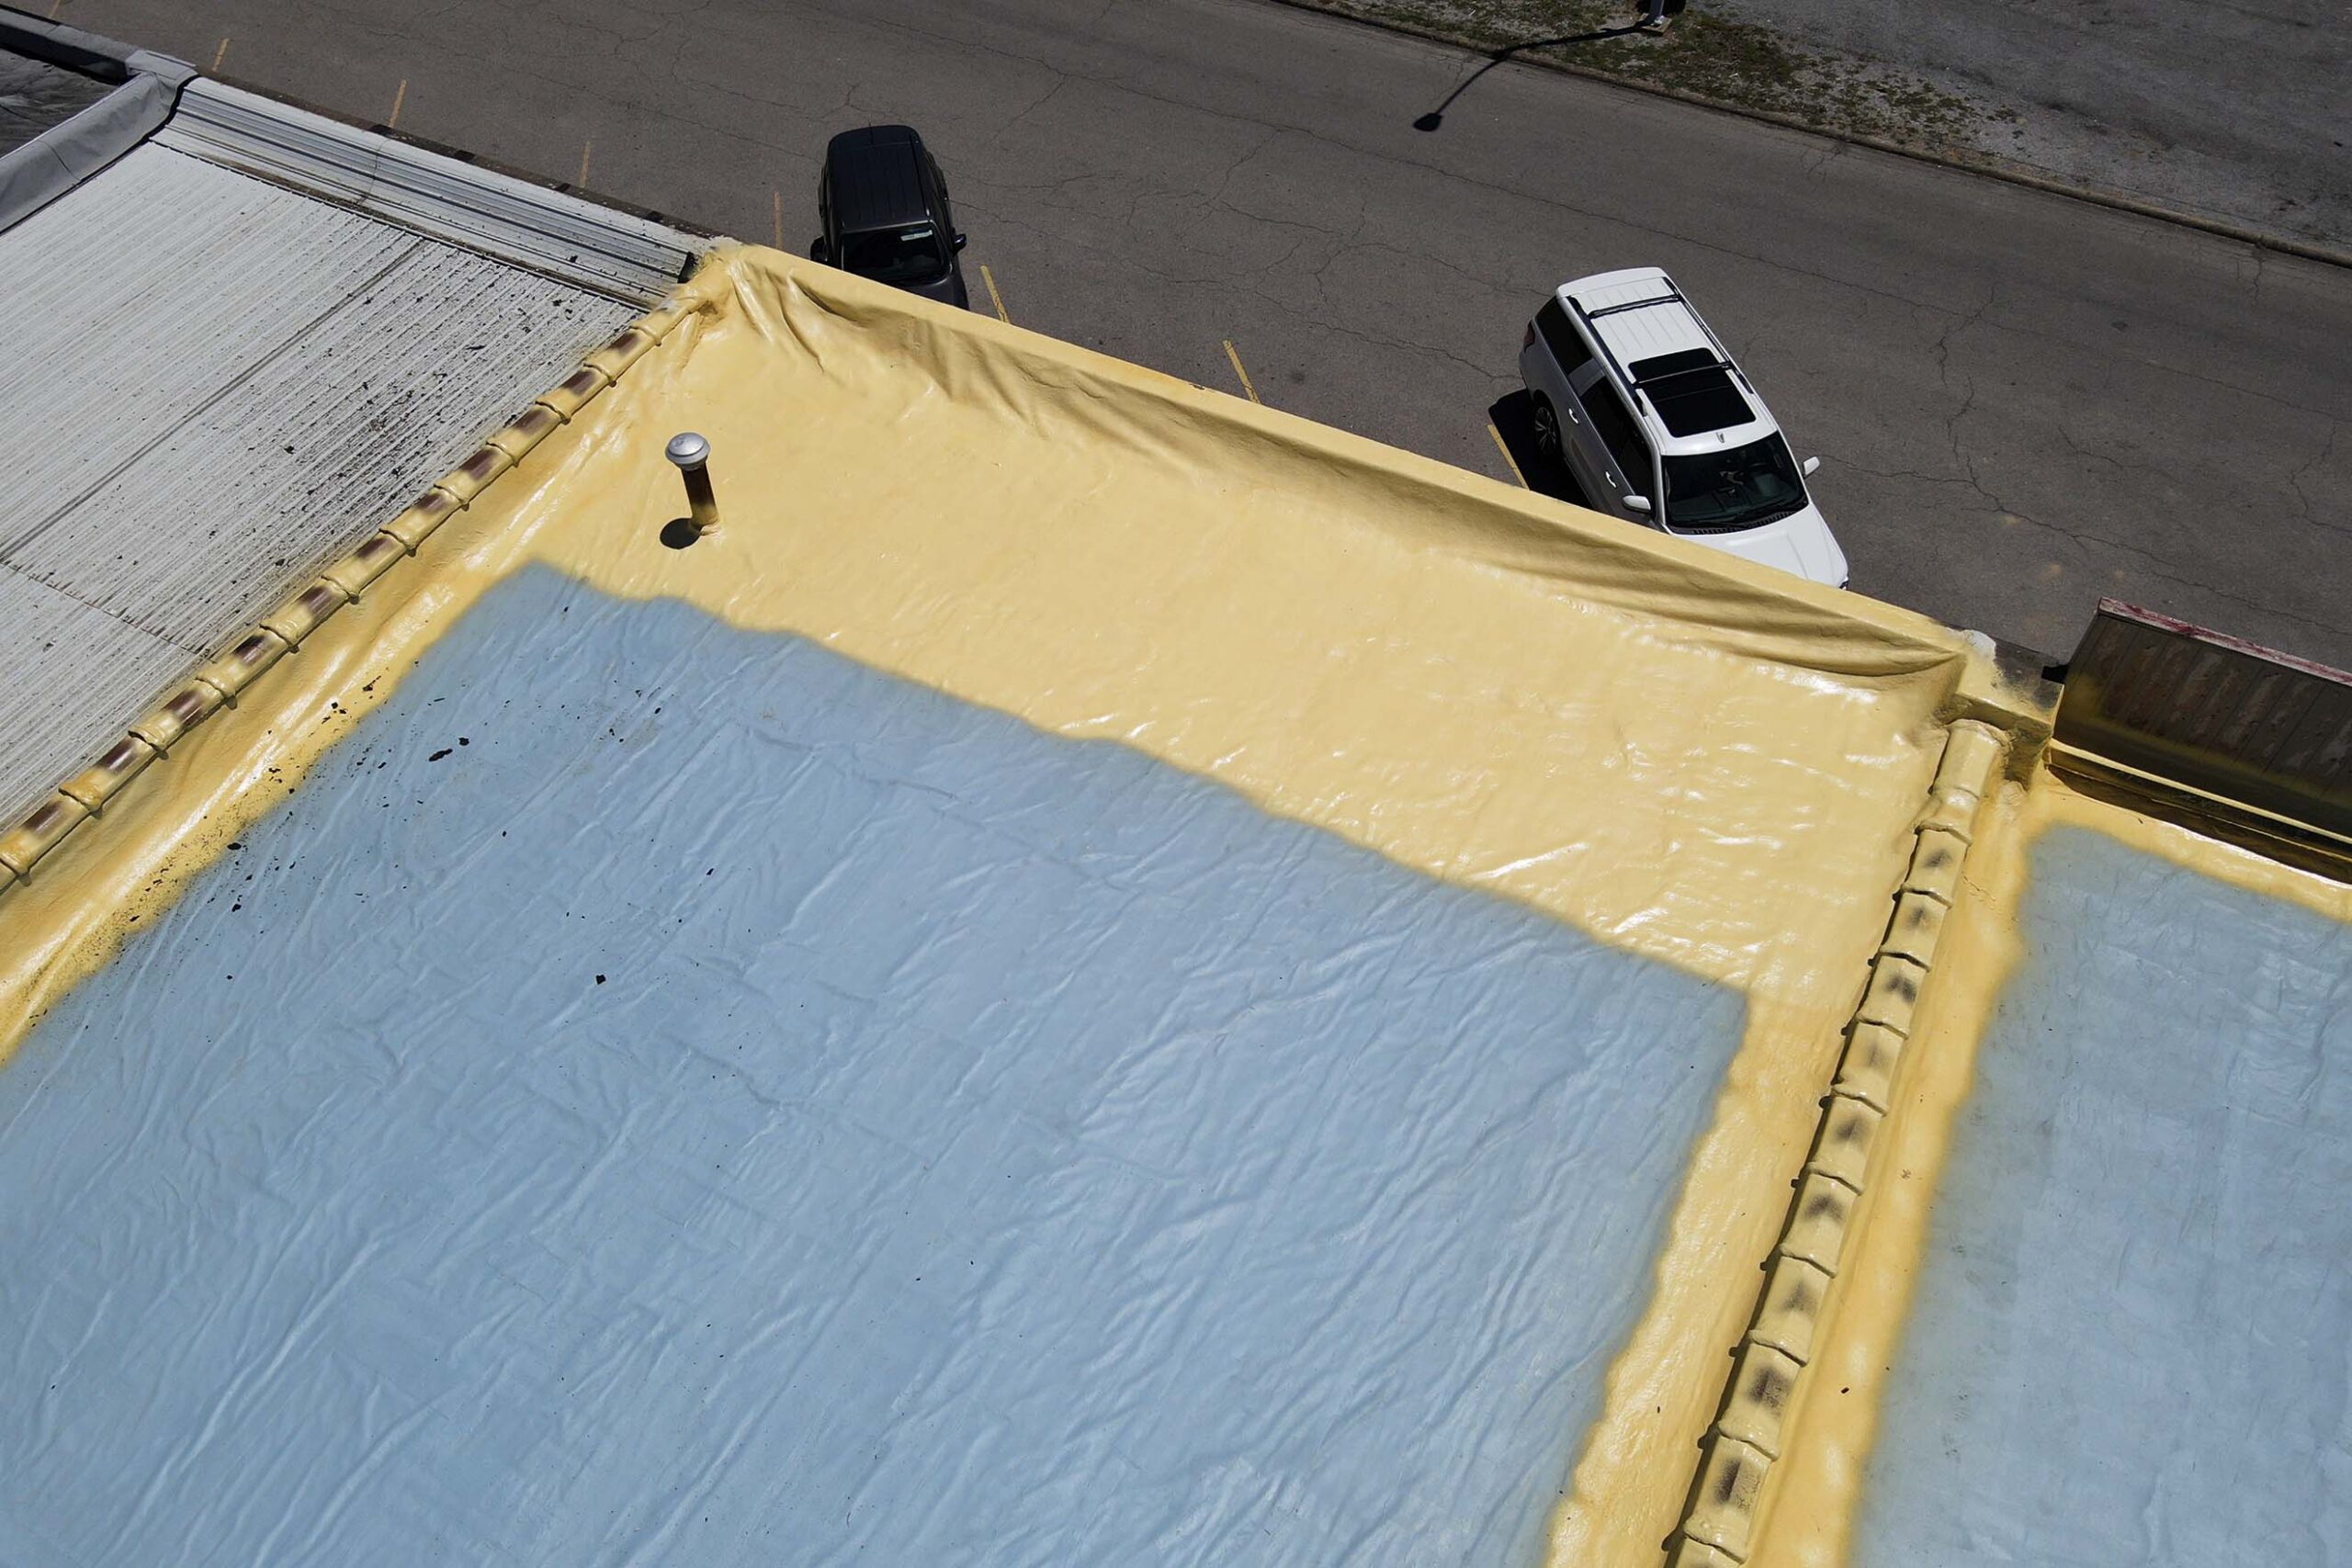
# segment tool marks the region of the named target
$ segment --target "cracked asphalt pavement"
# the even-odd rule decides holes
[[[2352,665],[2351,274],[2136,217],[1524,66],[1487,70],[1429,131],[1415,129],[1484,59],[1256,0],[64,0],[60,18],[208,65],[226,39],[222,74],[370,120],[401,107],[400,128],[509,164],[590,187],[752,241],[774,241],[779,195],[786,244],[808,249],[817,159],[827,134],[865,122],[909,120],[934,145],[956,192],[978,304],[987,263],[1015,322],[1238,393],[1223,342],[1233,341],[1267,403],[1509,480],[1486,426],[1488,407],[1514,389],[1521,330],[1545,290],[1567,276],[1645,263],[1668,266],[1740,357],[1803,455],[1825,458],[1815,489],[1863,591],[2063,657],[2105,593],[2340,665]]]

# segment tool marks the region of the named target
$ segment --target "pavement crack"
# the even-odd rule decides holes
[[[2341,525],[2325,522],[2319,516],[2312,497],[2303,484],[2307,477],[2332,458],[2342,429],[2342,422],[2330,420],[2325,440],[2319,453],[2289,477],[2289,487],[2305,521],[2332,532],[2342,532]]]

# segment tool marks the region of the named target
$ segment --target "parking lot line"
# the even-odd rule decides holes
[[[400,81],[396,93],[395,99],[386,124],[387,129],[397,129],[400,117],[403,107],[407,83],[404,78]]]
[[[785,248],[783,218],[780,189],[773,191],[775,220],[775,247],[780,251]]]
[[[987,264],[982,264],[979,268],[996,313],[1001,321],[1009,324],[1010,319],[992,273]]]
[[[593,140],[583,141],[583,151],[578,176],[574,183],[578,186],[584,188],[587,185],[593,150]]]
[[[218,74],[221,68],[230,46],[231,39],[225,36],[221,40],[211,66],[211,73]]]
[[[1487,424],[1490,434],[1515,479],[1522,488],[1531,488],[1498,427],[1491,421]]]
[[[1259,396],[1233,342],[1229,340],[1223,340],[1223,346],[1250,400],[1254,403],[1263,403]]]

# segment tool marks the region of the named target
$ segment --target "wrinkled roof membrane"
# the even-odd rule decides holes
[[[1858,1561],[1940,1564],[2003,1559],[2197,1564],[2223,1561],[2336,1561],[2352,1549],[2352,1495],[2335,1457],[2351,1450],[2352,1206],[2352,928],[2307,908],[2204,875],[2081,827],[2064,827],[2039,841],[2021,926],[2026,953],[1994,1016],[1939,1202],[1916,1313],[1890,1393],[1861,1520]]]
[[[28,1438],[0,1481],[0,1518],[57,1560],[556,1561],[632,1553],[707,1563],[904,1560],[1323,1562],[1341,1540],[1370,1560],[1527,1561],[1574,1454],[1743,1021],[1738,997],[1492,897],[1447,886],[1109,742],[1060,739],[790,638],[735,631],[684,605],[619,602],[538,569],[492,592],[297,795],[36,1032],[0,1082],[0,1181],[57,1196],[0,1250],[0,1315],[24,1326],[0,1392],[0,1420]],[[169,1478],[127,1509],[120,1476]]]
[[[2325,1438],[2345,1338],[2324,1269],[2259,1273],[2262,1227],[2341,1250],[2314,1197],[2344,1155],[2333,1104],[2352,903],[2339,889],[2075,795],[2031,765],[2035,714],[1966,639],[1928,623],[766,252],[715,259],[618,381],[0,897],[1,1177],[35,1197],[0,1237],[0,1298],[28,1325],[0,1400],[32,1445],[0,1482],[0,1524],[51,1556],[93,1560],[876,1561],[1627,1563],[1821,1562],[1852,1549],[1956,1562],[2001,1531],[2119,1551],[2145,1475],[2278,1411],[2278,1442]],[[2155,1552],[2332,1542],[2342,1478],[2281,1451],[2262,1496],[2304,1522],[2245,1521],[2223,1467],[2183,1479]],[[718,526],[695,539],[663,443],[707,434]],[[2087,1454],[2028,1439],[2017,1389],[2086,1438]],[[2149,1357],[2084,1350],[2124,1307]],[[1758,1292],[1818,1280],[1801,1306]]]

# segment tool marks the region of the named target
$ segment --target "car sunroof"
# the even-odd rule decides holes
[[[1692,348],[1634,361],[1628,366],[1628,372],[1636,384],[1690,369],[1715,366],[1719,362],[1711,351],[1704,348]]]
[[[1755,417],[1749,405],[1710,350],[1695,348],[1635,361],[1627,367],[1634,382],[1653,405],[1669,434],[1678,436],[1694,435],[1748,423]]]

